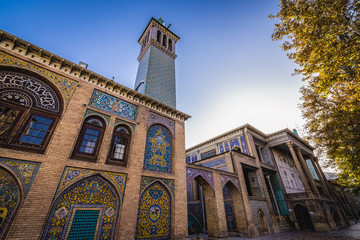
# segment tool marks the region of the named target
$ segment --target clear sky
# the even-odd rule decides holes
[[[192,116],[186,123],[186,147],[190,147],[203,141],[244,124],[248,123],[268,134],[284,128],[301,127],[304,122],[301,117],[299,88],[303,85],[300,76],[291,76],[296,66],[286,56],[279,46],[280,42],[273,42],[270,37],[276,21],[268,18],[268,14],[274,14],[278,11],[279,0],[181,0],[91,1],[71,1],[67,0],[57,1],[20,1],[3,1],[0,5],[0,28],[40,47],[76,63],[82,61],[89,64],[89,69],[109,78],[115,77],[115,81],[128,87],[133,88],[137,71],[138,63],[137,59],[140,47],[137,41],[151,17],[162,17],[166,25],[172,23],[170,29],[181,38],[177,45],[176,73],[177,89],[177,109]]]

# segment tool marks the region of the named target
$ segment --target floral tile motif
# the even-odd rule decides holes
[[[140,194],[147,186],[156,181],[160,181],[164,184],[169,188],[173,195],[175,194],[175,187],[174,180],[170,179],[159,178],[147,177],[142,177],[141,181],[140,190]]]
[[[25,198],[37,173],[40,167],[41,163],[40,163],[25,161],[11,159],[3,158],[0,157],[0,162],[6,165],[12,169],[18,176],[21,180],[23,184],[25,192]]]
[[[144,162],[143,169],[158,172],[171,173],[172,159],[172,138],[169,130],[161,124],[156,124],[151,126],[148,130],[146,144]]]
[[[161,124],[167,127],[171,132],[174,136],[174,126],[175,122],[172,120],[157,114],[152,112],[151,111],[149,117],[148,122],[148,126],[149,126],[155,123]]]
[[[108,126],[110,121],[110,116],[99,112],[95,111],[91,109],[87,109],[84,115],[84,119],[85,118],[88,116],[92,115],[96,115],[101,117],[105,119],[107,123]]]
[[[226,184],[226,183],[230,181],[231,182],[237,187],[240,192],[240,184],[238,178],[236,177],[224,175],[220,175],[220,178],[222,186],[223,188]]]
[[[105,172],[92,170],[69,167],[66,167],[63,174],[58,187],[57,193],[60,193],[66,188],[70,185],[73,184],[79,180],[79,179],[84,177],[93,175],[97,173],[101,173],[105,175],[111,179],[119,192],[122,199],[123,199],[124,191],[125,191],[126,179],[127,175],[122,173]]]
[[[128,125],[132,130],[134,134],[135,131],[135,124],[133,123],[128,122],[121,119],[116,118],[115,121],[115,126],[119,124],[123,124]]]
[[[15,57],[14,57],[2,52],[0,52],[0,64],[11,65],[22,67],[36,72],[44,76],[51,81],[58,87],[63,94],[65,98],[67,103],[68,103],[71,97],[74,92],[77,85],[77,83],[76,82],[69,79],[60,75],[44,69]]]
[[[186,170],[186,175],[187,183],[188,185],[190,181],[196,177],[200,175],[201,176],[209,183],[212,188],[213,189],[214,189],[214,185],[213,176],[211,172],[198,169],[195,169],[187,167]]]
[[[87,211],[93,215],[94,215],[95,219],[99,218],[100,220],[97,224],[97,233],[94,231],[94,239],[114,239],[116,222],[120,204],[120,200],[114,188],[101,175],[91,175],[93,176],[86,177],[76,182],[64,190],[55,200],[50,211],[41,239],[64,239],[68,231],[74,222],[70,221],[73,218],[75,211]],[[79,231],[80,235],[85,233]],[[80,236],[79,239],[85,239]]]
[[[96,89],[94,89],[93,93],[89,102],[89,106],[91,106],[123,117],[132,121],[136,121],[138,108],[136,105],[130,103],[110,95],[106,93],[100,91]]]
[[[1,222],[0,227],[0,239],[3,239],[5,233],[15,215],[16,212],[20,204],[21,200],[21,194],[17,182],[12,175],[0,168],[0,213],[1,211],[0,218]]]
[[[225,158],[222,158],[212,161],[201,164],[199,165],[207,167],[212,167],[220,165],[225,164]]]
[[[171,199],[170,194],[163,185],[159,182],[154,182],[143,191],[140,197],[139,204],[136,233],[135,239],[137,240],[141,239],[145,240],[163,240],[171,238]]]

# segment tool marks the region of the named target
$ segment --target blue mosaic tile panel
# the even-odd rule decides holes
[[[240,192],[240,185],[239,181],[237,177],[229,176],[225,175],[221,175],[220,178],[222,187],[223,187],[229,182],[233,183],[238,189]]]
[[[201,154],[201,159],[204,159],[209,157],[217,155],[216,154],[216,150],[214,149],[212,150],[211,150]]]
[[[100,91],[96,89],[95,88],[89,102],[89,106],[91,106],[120,116],[123,117],[132,121],[136,121],[138,108],[136,105],[127,102],[115,97],[108,94]]]
[[[175,185],[174,180],[170,179],[159,178],[147,177],[142,177],[141,179],[140,192],[141,192],[149,185],[156,181],[159,181],[168,187],[173,195],[175,194]]]
[[[226,141],[224,145],[225,145],[225,151],[228,152],[230,150],[229,145],[228,141],[227,143]]]
[[[220,144],[220,153],[224,153],[224,149],[223,144]]]
[[[219,159],[212,161],[201,164],[199,165],[206,167],[212,167],[220,165],[225,164],[225,158],[220,158],[222,159]]]
[[[197,155],[195,154],[191,156],[191,161],[192,163],[197,162]]]
[[[243,148],[243,153],[248,154],[246,146],[244,137],[242,135],[240,138],[241,142],[242,150]]]
[[[17,174],[21,181],[23,185],[25,192],[25,198],[31,186],[40,167],[41,163],[40,163],[25,161],[10,159],[0,157],[0,163],[4,164],[10,168]]]
[[[65,239],[66,233],[71,226],[70,220],[73,212],[80,208],[82,209],[87,208],[87,210],[100,210],[100,219],[96,239],[114,239],[116,222],[120,204],[120,199],[115,190],[104,178],[99,175],[92,175],[94,176],[87,177],[76,182],[64,190],[55,200],[51,208],[41,239]]]
[[[225,166],[217,168],[217,170],[225,171],[229,171],[228,170],[227,166]]]
[[[150,112],[149,118],[148,121],[148,126],[149,126],[155,123],[161,124],[165,126],[170,130],[173,135],[175,135],[174,130],[174,126],[175,122],[172,120],[157,114]]]
[[[162,184],[158,182],[156,182],[147,187],[140,196],[137,220],[136,234],[135,239],[138,240],[151,240],[163,240],[171,238],[171,199],[170,194]]]
[[[214,189],[214,187],[213,176],[211,172],[197,169],[187,167],[186,170],[186,174],[187,184],[189,184],[191,180],[200,175],[201,176],[208,182],[213,189]]]
[[[0,226],[0,239],[5,239],[4,236],[6,231],[15,215],[16,212],[20,204],[21,200],[21,192],[18,186],[16,179],[9,173],[1,168],[0,169],[0,206],[1,216],[0,214],[1,219]]]
[[[84,118],[88,117],[86,116],[95,115],[99,116],[103,118],[104,118],[104,119],[107,123],[108,126],[110,121],[110,116],[99,112],[95,111],[91,109],[87,109],[84,115]]]
[[[230,140],[230,145],[232,150],[235,146],[239,146],[240,147],[239,141],[237,137],[236,139],[234,139]]]
[[[148,130],[146,144],[144,162],[143,169],[158,172],[171,173],[172,157],[172,137],[170,131],[162,125],[156,124],[151,126]]]
[[[228,230],[230,232],[236,232],[237,230],[236,222],[233,205],[233,203],[230,199],[230,201],[225,201],[224,204],[225,209],[226,219]]]
[[[202,207],[200,203],[188,203],[188,207],[187,205],[188,211],[188,227],[194,226],[192,227],[199,227],[204,224],[203,215],[202,211],[203,213]]]
[[[189,202],[193,201],[192,194],[192,184],[188,184],[187,187],[187,201]]]
[[[176,108],[176,97],[175,74],[175,60],[171,57],[154,46],[150,46],[148,51],[150,51],[149,60],[149,64],[146,83],[145,90],[145,95],[150,97],[154,99],[171,107]]]
[[[231,193],[228,187],[226,186],[224,186],[223,189],[223,196],[224,200],[232,199]]]
[[[116,118],[115,120],[115,124],[113,125],[117,126],[119,124],[123,124],[128,125],[132,130],[134,134],[135,131],[135,124],[133,123],[128,122],[121,119]]]
[[[190,156],[186,156],[186,163],[191,163],[191,159]]]

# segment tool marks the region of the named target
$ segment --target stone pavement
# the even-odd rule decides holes
[[[267,235],[254,238],[230,237],[230,240],[286,240],[312,240],[310,239],[319,240],[360,240],[360,222],[348,228],[335,231],[327,232],[303,231],[297,231],[285,232],[274,234]],[[207,240],[207,235],[200,235],[201,239]],[[196,236],[190,236],[190,240],[191,238]]]

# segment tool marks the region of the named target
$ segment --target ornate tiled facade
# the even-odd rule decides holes
[[[170,239],[171,233],[171,199],[170,194],[164,187],[161,183],[155,182],[149,186],[142,192],[139,203],[139,207],[137,221],[136,239],[157,240],[164,239]]]
[[[13,170],[18,176],[20,178],[21,182],[23,185],[25,193],[25,198],[37,173],[39,169],[41,164],[39,163],[34,162],[11,159],[9,159],[0,157],[0,163],[1,163],[7,166]]]
[[[87,109],[84,115],[84,119],[85,118],[88,116],[92,115],[96,115],[102,117],[107,123],[108,126],[110,121],[110,116],[99,112],[95,111],[91,109]]]
[[[187,184],[189,184],[191,180],[200,175],[201,176],[208,182],[213,189],[214,189],[214,184],[213,177],[211,172],[197,169],[187,167],[186,170],[186,174]]]
[[[109,178],[111,180],[118,191],[120,195],[121,199],[122,199],[124,194],[126,182],[126,179],[127,175],[122,173],[118,173],[101,171],[97,171],[89,169],[83,169],[70,167],[66,167],[61,178],[57,192],[59,194],[61,194],[61,192],[72,184],[76,182],[85,177],[87,177],[96,174],[102,174]]]
[[[146,144],[144,162],[143,169],[158,172],[171,173],[172,159],[172,137],[170,132],[164,125],[156,124],[151,126],[148,130]]]
[[[202,166],[209,167],[213,167],[218,166],[224,164],[225,164],[225,158],[222,158],[212,161],[200,164]]]
[[[95,89],[93,93],[89,102],[89,106],[91,106],[107,112],[115,114],[130,120],[132,121],[136,121],[137,116],[138,106],[135,105],[115,97],[108,94]]]
[[[230,181],[232,183],[237,187],[240,192],[240,184],[238,178],[236,177],[225,175],[221,175],[220,178],[222,186],[223,187]]]
[[[132,130],[134,134],[135,131],[135,124],[127,121],[125,121],[121,119],[116,118],[115,121],[115,126],[119,124],[123,124],[128,125]]]
[[[50,80],[60,89],[64,96],[67,103],[69,101],[77,85],[77,83],[67,78],[55,73],[27,62],[15,57],[2,52],[0,52],[0,64],[2,65],[6,65],[15,66],[27,69],[36,72]]]
[[[162,183],[166,185],[173,195],[175,195],[175,187],[174,180],[162,178],[158,178],[150,177],[143,176],[141,179],[140,192],[142,192],[145,188],[151,184],[156,181],[160,181]]]
[[[173,135],[174,133],[174,127],[175,122],[172,120],[168,118],[162,116],[158,114],[151,112],[150,113],[148,121],[148,126],[152,126],[151,125],[156,123],[161,124],[165,126],[170,130]]]
[[[3,239],[5,233],[10,223],[13,218],[16,211],[20,204],[21,200],[21,193],[15,179],[6,171],[1,168],[0,169],[0,225],[0,239]]]
[[[98,210],[99,217],[100,221],[97,225],[97,230],[94,234],[93,238],[100,239],[113,239],[115,231],[116,222],[120,204],[120,199],[114,188],[102,177],[98,175],[94,175],[83,179],[73,184],[60,194],[54,202],[53,204],[41,239],[64,239],[70,230],[69,228],[71,225],[70,220],[74,211],[86,209],[91,210]]]

